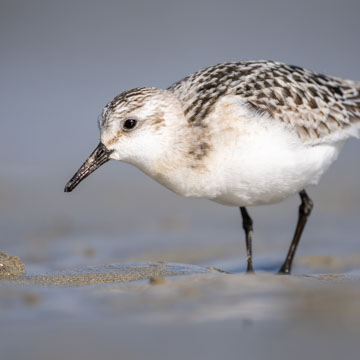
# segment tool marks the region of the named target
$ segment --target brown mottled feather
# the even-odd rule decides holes
[[[223,63],[203,69],[170,86],[168,90],[172,92],[183,102],[188,121],[195,126],[200,126],[204,118],[210,113],[218,99],[224,95],[238,95],[254,111],[268,114],[271,118],[280,121],[296,130],[300,138],[311,143],[345,129],[355,123],[360,122],[360,83],[318,74],[296,66],[287,65],[271,61],[249,61],[245,62]]]

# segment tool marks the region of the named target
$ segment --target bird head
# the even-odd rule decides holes
[[[176,140],[176,131],[185,118],[180,101],[169,91],[153,88],[136,88],[124,92],[117,96],[105,106],[99,119],[100,143],[71,179],[65,186],[65,192],[70,192],[83,180],[102,165],[110,160],[120,160],[134,165],[146,172],[150,173],[157,159],[166,156],[166,152]]]

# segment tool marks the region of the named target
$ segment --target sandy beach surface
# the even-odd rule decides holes
[[[218,359],[222,357],[253,359],[304,359],[353,359],[359,350],[360,322],[360,272],[354,269],[356,265],[360,267],[359,258],[353,254],[347,257],[311,256],[299,258],[298,267],[311,274],[290,276],[276,275],[262,271],[255,275],[224,272],[217,268],[178,263],[156,262],[138,262],[92,266],[82,266],[44,273],[25,273],[20,258],[8,258],[3,252],[0,261],[8,270],[0,276],[0,319],[1,359],[8,359],[185,359]],[[231,272],[233,260],[223,261],[223,267]],[[171,257],[169,252],[158,257]],[[191,254],[192,260],[197,256],[194,250]],[[344,272],[338,271],[353,268]]]
[[[261,273],[257,275],[228,274],[197,266],[169,263],[134,263],[72,270],[62,274],[32,275],[10,280],[3,280],[0,286],[1,346],[1,359],[185,359],[218,359],[222,357],[254,359],[304,359],[352,359],[359,349],[360,323],[360,273],[313,275],[281,276]]]

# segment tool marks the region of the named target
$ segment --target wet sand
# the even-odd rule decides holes
[[[113,264],[93,267],[79,267],[60,272],[33,275],[28,273],[14,277],[3,278],[0,282],[1,351],[3,359],[62,359],[66,358],[87,359],[173,359],[196,358],[217,359],[221,357],[255,359],[311,358],[324,359],[350,359],[357,350],[360,333],[360,272],[337,273],[285,276],[262,273],[254,275],[224,273],[218,270],[194,265],[159,262],[147,263]],[[320,266],[339,268],[340,259],[331,261],[320,258],[311,258],[311,262]]]
[[[183,275],[191,275],[201,273],[210,273],[211,271],[207,269],[192,265],[178,264],[154,263],[139,263],[135,264],[116,264],[93,267],[80,268],[68,271],[62,273],[26,276],[17,279],[16,283],[50,286],[78,286],[95,285],[109,283],[123,283],[141,280],[149,280],[152,284],[161,283],[161,279],[167,277],[171,277]]]
[[[0,251],[0,280],[3,279],[12,279],[20,277],[24,275],[25,271],[25,267],[20,258],[16,256],[9,256],[4,252]]]

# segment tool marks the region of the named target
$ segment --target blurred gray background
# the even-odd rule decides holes
[[[360,2],[356,0],[334,1],[260,0],[124,1],[39,1],[0,0],[1,97],[0,102],[1,133],[0,152],[0,224],[1,228],[0,249],[14,255],[19,255],[31,269],[90,262],[85,255],[94,254],[98,262],[137,259],[145,251],[144,259],[150,258],[150,253],[159,249],[177,249],[178,256],[163,255],[168,260],[210,263],[212,258],[234,255],[244,264],[244,247],[238,211],[200,200],[180,199],[130,166],[116,162],[105,165],[71,194],[63,194],[64,185],[98,143],[97,117],[106,103],[123,90],[139,86],[154,86],[163,88],[202,67],[220,62],[255,59],[270,59],[301,66],[330,75],[360,80],[360,21]],[[321,186],[310,190],[315,202],[315,210],[299,253],[332,253],[338,251],[351,252],[356,250],[359,212],[359,144],[353,139],[345,147],[338,161],[325,176]],[[270,250],[275,249],[275,262],[280,261],[286,253],[296,220],[298,200],[296,196],[283,204],[250,210],[255,220],[255,256],[271,256]],[[182,246],[198,247],[203,254],[193,258],[181,250]]]

